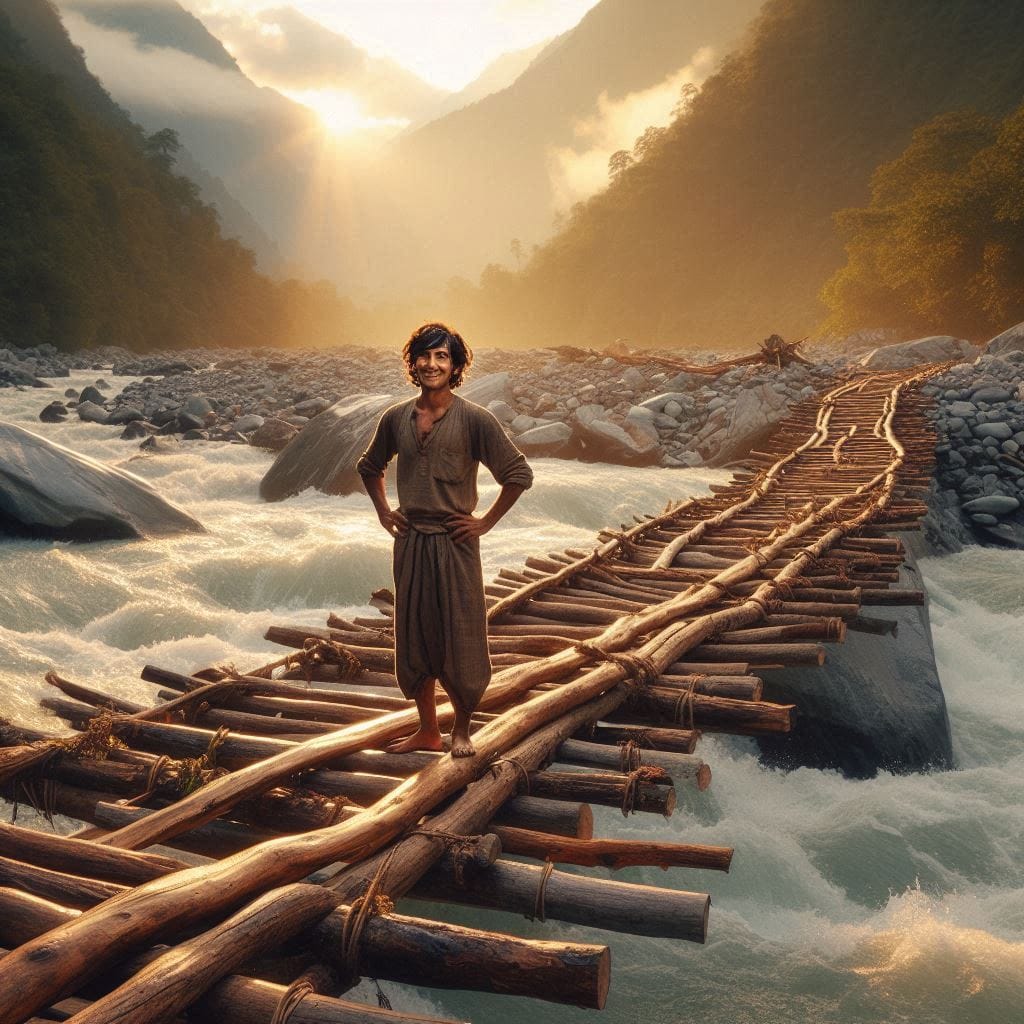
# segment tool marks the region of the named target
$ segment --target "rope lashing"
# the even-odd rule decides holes
[[[347,988],[359,981],[359,964],[360,944],[368,921],[375,914],[388,914],[394,908],[390,897],[379,891],[399,847],[396,843],[383,859],[372,877],[364,894],[353,901],[343,926],[340,943],[340,961],[343,971],[342,981]]]
[[[423,836],[440,839],[448,852],[452,855],[453,871],[455,882],[460,888],[464,883],[464,875],[465,867],[470,858],[472,850],[480,836],[476,835],[466,835],[440,830],[425,828],[418,828],[409,833],[410,836]],[[513,761],[518,767],[523,768],[518,763]]]
[[[649,765],[643,765],[628,773],[626,784],[624,790],[621,808],[623,816],[627,817],[635,811],[635,803],[641,787],[644,783],[661,781],[667,778],[667,773],[660,767]]]
[[[492,776],[497,777],[497,767],[504,762],[513,765],[517,770],[521,778],[526,795],[529,795],[531,787],[530,782],[529,771],[521,762],[514,758],[510,757],[497,757],[490,761],[487,766],[487,770],[491,772]]]
[[[542,923],[546,922],[545,911],[545,905],[546,887],[555,866],[553,861],[548,860],[543,867],[539,881],[532,914],[528,912],[523,915],[530,921],[536,920]]]
[[[618,746],[619,750],[619,755],[620,772],[627,773],[633,771],[640,767],[642,763],[642,757],[640,748],[637,742],[631,739],[627,739],[619,742]]]
[[[676,700],[672,717],[673,722],[682,725],[692,731],[694,727],[694,697],[699,676],[692,676],[689,681],[687,687],[681,692]]]
[[[619,553],[624,561],[632,561],[636,551],[636,544],[633,538],[624,530],[615,530],[605,529],[600,532],[600,537],[618,541]]]
[[[349,679],[357,677],[364,671],[364,667],[355,654],[342,643],[332,640],[315,637],[307,637],[301,649],[286,657],[284,664],[285,669],[302,668],[306,684],[311,686],[314,666],[324,664],[335,664],[339,667],[338,679]]]
[[[610,662],[624,669],[628,678],[634,680],[639,687],[653,684],[661,673],[649,657],[632,653],[606,651],[590,641],[583,641],[574,645],[574,649],[579,653],[594,660]]]

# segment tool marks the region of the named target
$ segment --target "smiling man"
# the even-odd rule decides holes
[[[525,459],[490,412],[454,394],[473,358],[461,336],[440,323],[428,323],[415,330],[402,351],[410,382],[420,388],[420,396],[386,409],[357,467],[383,527],[394,536],[395,616],[394,620],[396,677],[404,694],[416,701],[421,723],[417,732],[388,746],[392,752],[443,748],[436,715],[435,681],[441,684],[455,708],[451,753],[456,758],[475,754],[470,738],[470,718],[491,678],[479,538],[500,520],[534,479]],[[482,516],[473,515],[478,501],[477,470],[482,462],[501,486],[500,494]],[[397,461],[398,509],[389,508],[383,473],[393,456]]]

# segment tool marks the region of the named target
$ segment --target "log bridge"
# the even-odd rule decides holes
[[[245,672],[224,664],[185,675],[148,665],[141,676],[158,688],[149,707],[49,674],[56,695],[41,702],[75,730],[69,737],[0,724],[0,786],[5,797],[86,823],[71,836],[0,823],[0,1024],[72,1019],[80,1024],[168,1021],[291,1024],[428,1020],[380,1007],[343,998],[360,978],[524,996],[600,1009],[609,991],[610,955],[606,944],[522,938],[395,913],[399,898],[458,903],[617,931],[703,942],[708,924],[709,894],[614,880],[560,866],[730,869],[731,848],[594,838],[592,804],[663,816],[673,813],[676,786],[706,788],[712,771],[695,749],[702,731],[755,735],[790,731],[797,708],[763,701],[759,668],[823,664],[826,644],[842,642],[848,630],[889,633],[893,624],[864,608],[923,602],[922,592],[893,589],[903,552],[895,531],[914,529],[923,512],[934,446],[915,385],[941,368],[852,378],[795,410],[763,452],[754,450],[729,484],[599,536],[597,547],[529,558],[521,571],[503,570],[488,587],[490,648],[496,672],[474,721],[475,757],[456,759],[445,753],[387,754],[380,747],[415,728],[416,710],[395,688],[390,592],[374,593],[375,618],[271,626],[265,636],[288,649],[280,659]]]

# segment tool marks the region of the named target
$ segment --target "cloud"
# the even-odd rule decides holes
[[[616,101],[610,101],[605,91],[598,96],[595,114],[576,123],[574,127],[575,141],[572,146],[554,148],[549,151],[549,169],[556,209],[565,210],[576,202],[586,199],[608,186],[608,160],[618,150],[632,150],[636,140],[649,127],[664,127],[670,123],[683,86],[689,84],[699,86],[714,70],[715,54],[709,46],[697,51],[689,63],[650,88],[630,93]]]
[[[261,83],[292,93],[322,89],[334,92],[347,92],[357,97],[368,114],[380,118],[415,118],[431,108],[443,94],[391,59],[372,56],[347,38],[289,6],[250,12],[222,9],[205,12],[203,19],[213,33],[219,37],[246,73]]]
[[[131,110],[137,106],[186,113],[200,113],[243,118],[253,117],[265,109],[265,98],[243,75],[174,49],[155,47],[139,48],[132,33],[98,27],[73,10],[64,10],[63,21],[74,43],[84,49],[89,68],[119,103]],[[158,0],[151,0],[152,6],[165,6]],[[76,6],[82,6],[82,0],[76,0]]]

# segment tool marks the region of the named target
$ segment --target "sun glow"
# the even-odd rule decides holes
[[[393,135],[409,125],[408,119],[374,117],[367,114],[360,100],[351,92],[334,89],[301,90],[279,90],[290,98],[312,110],[318,117],[327,133],[336,138],[365,133],[377,135]]]

